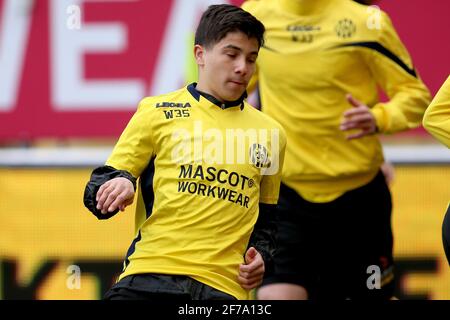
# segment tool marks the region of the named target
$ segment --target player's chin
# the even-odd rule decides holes
[[[242,83],[228,82],[228,83],[223,95],[224,100],[229,101],[234,101],[240,98],[245,91],[246,89],[246,85]]]

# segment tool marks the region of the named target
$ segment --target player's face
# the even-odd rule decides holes
[[[196,45],[195,50],[195,55],[199,68],[199,82],[197,88],[210,94],[222,101],[232,101],[237,99],[243,94],[247,87],[249,81],[255,70],[255,63],[258,53],[259,48],[257,39],[248,37],[247,35],[241,32],[230,32],[223,39],[214,45],[208,48]]]

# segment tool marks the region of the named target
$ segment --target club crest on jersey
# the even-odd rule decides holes
[[[349,19],[341,19],[343,20],[339,20],[335,28],[336,33],[338,37],[343,38],[349,38],[353,36],[353,35],[356,31],[356,25]]]
[[[255,143],[253,144],[252,144],[249,151],[250,153],[250,160],[253,165],[258,168],[266,168],[270,167],[271,162],[269,156],[268,151],[266,147],[260,144],[256,143]]]

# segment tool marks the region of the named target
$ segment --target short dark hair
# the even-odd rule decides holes
[[[264,43],[264,36],[265,28],[263,24],[251,14],[239,7],[227,4],[221,4],[219,5],[210,5],[202,15],[195,34],[195,44],[201,45],[205,47],[209,47],[215,44],[224,38],[230,32],[240,31],[247,35],[250,38],[256,38],[260,48]]]

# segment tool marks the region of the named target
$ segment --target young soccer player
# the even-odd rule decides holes
[[[281,126],[268,116],[253,108],[245,101],[247,85],[255,69],[255,63],[260,47],[263,43],[264,26],[250,14],[240,8],[229,5],[212,5],[204,12],[196,32],[194,52],[199,71],[199,81],[174,92],[159,96],[146,98],[141,101],[135,114],[125,129],[105,165],[94,170],[85,192],[85,205],[100,219],[110,217],[133,202],[137,179],[139,178],[136,214],[136,236],[127,253],[119,280],[106,294],[105,299],[248,299],[250,290],[261,284],[263,274],[272,270],[274,214],[271,207],[277,203],[280,181],[280,172],[286,140]]]
[[[425,129],[443,144],[450,148],[450,76],[449,76],[427,109],[424,116],[423,123]],[[450,265],[450,206],[444,216],[444,220],[442,228],[442,234],[444,249],[449,263]]]
[[[266,28],[266,40],[256,63],[262,110],[280,123],[286,131],[288,142],[283,170],[280,197],[278,249],[275,254],[275,274],[267,276],[259,292],[260,299],[389,299],[394,289],[393,259],[392,255],[393,239],[391,227],[391,196],[381,169],[384,159],[378,133],[394,133],[419,126],[425,109],[430,100],[429,93],[414,67],[410,57],[385,13],[349,0],[249,0],[242,6],[263,22]],[[371,269],[378,269],[380,278],[379,289],[373,290],[367,284]],[[390,97],[388,103],[379,102],[379,87]]]

